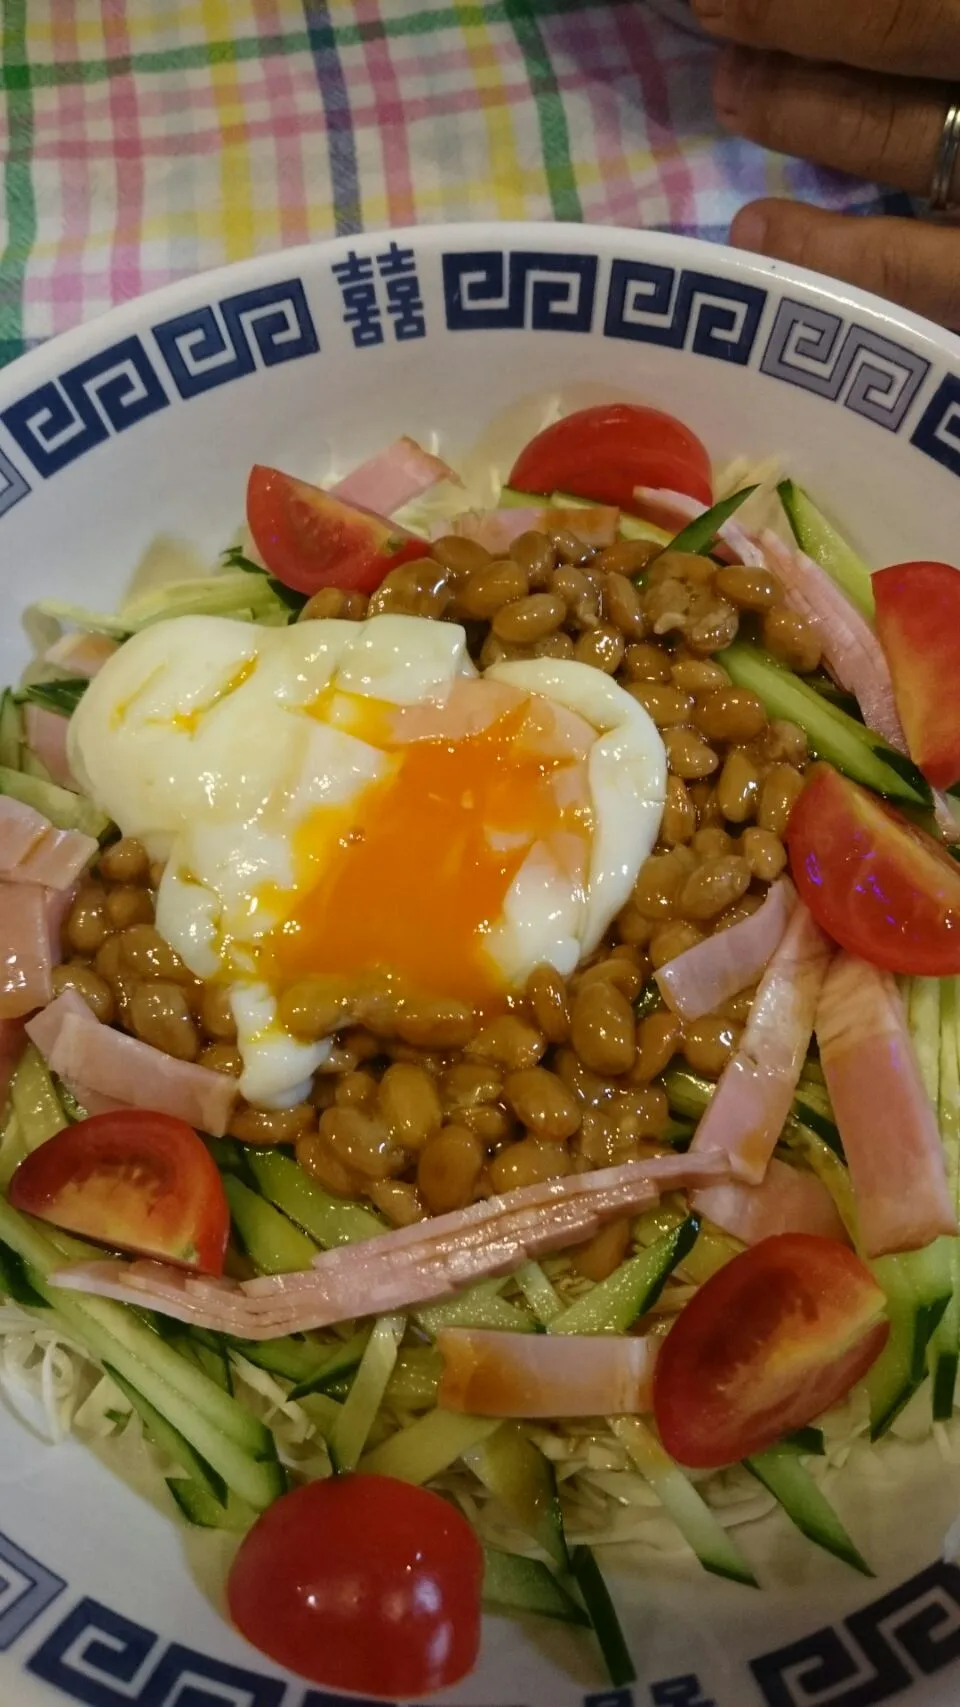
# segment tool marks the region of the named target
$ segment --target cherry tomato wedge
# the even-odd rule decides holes
[[[889,1334],[885,1294],[852,1249],[831,1239],[805,1234],[781,1234],[762,1241],[739,1255],[705,1282],[681,1313],[663,1342],[654,1377],[654,1414],[665,1448],[680,1464],[693,1468],[718,1468],[765,1450],[791,1431],[810,1423],[846,1394],[862,1378],[881,1352]]]
[[[960,723],[954,701],[960,665],[960,570],[939,562],[911,562],[885,568],[872,575],[877,633],[890,668],[897,708],[912,758],[933,786],[945,790],[960,780]]]
[[[821,927],[843,948],[872,964],[900,975],[943,976],[960,973],[960,868],[935,840],[864,789],[825,765],[817,767],[792,810],[786,837],[793,877],[802,898]]]
[[[262,561],[273,576],[291,589],[310,595],[324,587],[333,586],[348,591],[373,592],[392,568],[428,553],[429,545],[382,516],[342,502],[322,489],[270,468],[255,464],[248,479],[246,506],[248,526]]]
[[[472,1669],[478,1655],[481,1623],[482,1549],[468,1522],[451,1504],[432,1492],[387,1477],[352,1475],[307,1484],[282,1497],[261,1516],[240,1545],[226,1590],[231,1617],[246,1639],[280,1665],[332,1689],[407,1700],[456,1683]]]
[[[222,1273],[230,1226],[229,1210],[220,1174],[204,1143],[190,1127],[174,1117],[142,1110],[124,1110],[90,1117],[62,1130],[26,1157],[12,1176],[7,1193],[15,1208],[109,1247],[217,1275]]]
[[[672,416],[650,407],[626,404],[606,404],[578,411],[547,427],[526,446],[512,468],[509,485],[517,490],[546,495],[561,492],[636,512],[635,487],[649,486],[683,493],[709,506],[713,502],[710,463],[706,449],[691,431]]]

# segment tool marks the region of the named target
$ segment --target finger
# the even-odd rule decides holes
[[[960,229],[903,219],[853,217],[825,212],[800,203],[766,199],[749,205],[736,216],[731,228],[730,240],[738,247],[794,263],[862,287],[940,323],[956,328],[960,325]]]
[[[949,99],[941,87],[926,82],[882,76],[739,48],[727,48],[719,58],[713,82],[717,116],[726,128],[772,149],[921,195],[928,193]]]
[[[960,0],[691,0],[698,18],[707,32],[751,47],[779,50],[807,58],[836,61],[855,66],[907,75],[949,79],[960,76]]]

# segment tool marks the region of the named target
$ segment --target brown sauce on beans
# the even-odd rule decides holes
[[[670,1110],[660,1077],[675,1060],[715,1080],[736,1047],[754,992],[743,992],[718,1013],[686,1025],[659,1004],[638,1019],[635,1004],[657,966],[751,913],[786,866],[785,823],[804,782],[807,739],[794,724],[768,721],[758,697],[734,686],[717,656],[741,629],[801,672],[817,668],[820,648],[811,627],[787,608],[775,576],[626,540],[593,553],[565,528],[550,535],[528,531],[497,557],[455,533],[434,542],[429,555],[392,572],[371,599],[329,587],[312,598],[300,617],[361,619],[379,609],[465,623],[472,657],[481,668],[501,658],[573,658],[613,676],[646,709],[662,733],[668,760],[666,804],[657,846],[639,874],[633,893],[593,955],[567,979],[547,965],[535,968],[501,1014],[477,1015],[464,1002],[432,998],[399,1001],[386,985],[347,990],[328,979],[305,979],[282,993],[279,1016],[294,1036],[307,1040],[335,1033],[335,1052],[304,1103],[281,1112],[237,1105],[229,1132],[243,1143],[288,1145],[308,1173],[335,1195],[367,1198],[391,1226],[404,1226],[504,1190],[634,1158],[664,1144]],[[103,851],[94,872],[82,883],[64,927],[65,962],[55,973],[55,990],[74,989],[101,1018],[178,1057],[236,1077],[241,1067],[227,989],[195,980],[154,927],[155,892],[163,872],[136,840],[125,837]],[[615,1222],[574,1255],[577,1272],[595,1281],[612,1272],[630,1247],[630,1222]]]

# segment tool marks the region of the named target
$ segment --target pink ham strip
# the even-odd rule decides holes
[[[65,992],[29,1025],[29,1034],[51,1069],[70,1084],[85,1084],[90,1090],[124,1104],[168,1114],[215,1136],[223,1136],[237,1095],[236,1083],[224,1075],[192,1063],[181,1061],[97,1021],[82,999],[68,1000],[76,992]]]
[[[846,1155],[857,1205],[862,1246],[869,1257],[926,1247],[937,1235],[957,1233],[956,1208],[948,1188],[943,1147],[935,1115],[924,1088],[893,976],[847,954],[839,952],[823,985],[816,1016],[820,1059]]]
[[[59,965],[64,958],[62,948],[62,930],[75,898],[76,886],[62,890],[44,889],[43,894],[47,922],[51,959],[53,965]]]
[[[426,452],[410,437],[403,437],[365,462],[330,489],[339,500],[388,516],[445,480],[462,486],[459,476],[443,460]]]
[[[103,635],[80,633],[70,633],[64,635],[49,647],[44,655],[44,662],[62,669],[73,675],[92,678],[118,648],[118,642]]]
[[[690,523],[706,513],[709,507],[686,495],[665,489],[638,487],[635,491],[635,496],[643,511],[658,525],[667,529],[673,529],[678,533]],[[765,561],[763,552],[757,541],[732,517],[718,530],[719,547],[715,554],[731,562],[742,563],[751,567],[763,567]]]
[[[50,828],[49,821],[33,808],[8,796],[0,795],[0,876],[5,877],[29,855]]]
[[[24,731],[26,744],[46,768],[53,782],[67,789],[76,790],[77,785],[71,771],[67,754],[67,734],[70,718],[33,703],[28,703],[25,708]]]
[[[310,1271],[237,1283],[210,1280],[158,1264],[113,1262],[75,1265],[57,1273],[55,1284],[152,1306],[162,1313],[250,1338],[265,1338],[442,1299],[478,1277],[507,1273],[526,1257],[590,1238],[608,1218],[650,1205],[661,1191],[680,1186],[706,1184],[728,1176],[723,1157],[664,1156],[526,1188],[410,1228],[396,1230],[358,1245],[318,1254]]]
[[[882,649],[872,628],[831,578],[817,563],[800,551],[786,547],[772,532],[766,531],[759,537],[770,569],[783,584],[788,606],[812,623],[820,641],[825,662],[838,683],[856,697],[865,722],[902,754],[907,748],[895,702],[891,677]]]
[[[761,1183],[791,1106],[811,1037],[818,998],[834,948],[803,905],[798,903],[785,933],[761,981],[739,1047],[725,1069],[713,1097],[697,1129],[692,1148],[699,1152],[717,1151],[727,1156],[735,1177],[754,1185]]]
[[[613,544],[617,538],[620,512],[615,507],[597,505],[584,508],[530,507],[508,508],[486,512],[469,512],[437,528],[437,536],[451,532],[474,540],[493,553],[505,552],[516,539],[526,532],[546,533],[561,527],[572,533],[586,545],[599,548]]]
[[[441,1330],[436,1341],[447,1365],[438,1394],[439,1407],[485,1416],[536,1418],[640,1414],[652,1408],[653,1372],[661,1341],[651,1337],[610,1335],[580,1336],[520,1335],[511,1332],[452,1328]]]
[[[846,1241],[844,1226],[828,1190],[814,1175],[802,1172],[773,1156],[768,1164],[766,1175],[758,1186],[729,1181],[700,1189],[691,1195],[691,1208],[730,1235],[749,1246],[784,1232],[806,1233]]]
[[[660,967],[654,977],[667,1006],[686,1019],[694,1020],[714,1011],[736,994],[756,982],[782,939],[796,904],[796,893],[789,879],[782,878],[771,887],[763,904],[755,913],[724,931],[719,931]]]
[[[41,885],[48,889],[65,890],[71,889],[99,849],[95,838],[74,830],[62,831],[51,826],[20,863],[3,874],[8,881],[22,884]]]
[[[0,881],[0,1019],[19,1018],[32,1012],[50,1001],[52,995],[50,935],[44,891],[35,886],[22,888]]]
[[[5,1099],[15,1071],[27,1041],[23,1020],[18,1018],[0,1019],[0,1100]]]

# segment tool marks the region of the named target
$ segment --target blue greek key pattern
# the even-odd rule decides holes
[[[960,377],[948,375],[941,382],[912,435],[911,442],[939,464],[955,475],[960,475]]]
[[[836,313],[787,299],[781,303],[761,364],[761,372],[835,402],[889,431],[898,432],[931,365],[924,358],[872,330],[848,324]]]
[[[499,329],[588,333],[592,329],[598,265],[596,256],[526,251],[480,251],[443,255],[443,282],[447,327],[452,331]]]
[[[875,1707],[920,1680],[960,1660],[960,1567],[940,1561],[895,1590],[846,1619],[841,1627],[825,1627],[812,1635],[751,1662],[752,1672],[769,1707]]]
[[[65,1589],[65,1582],[4,1536],[0,1534],[0,1652],[5,1652]]]
[[[745,366],[751,355],[768,293],[761,288],[707,274],[636,261],[613,260],[604,325],[604,335],[684,350]]]
[[[267,368],[319,352],[320,346],[301,280],[292,279],[267,287],[239,293],[182,314],[153,327],[153,334],[180,397],[189,399],[255,371],[257,365]]]
[[[2,419],[12,436],[42,478],[48,478],[96,446],[168,405],[168,397],[139,337],[131,335],[63,373],[58,380],[43,385],[2,411]]]
[[[4,453],[0,450],[0,518],[16,505],[31,489],[30,485],[14,464]]]

